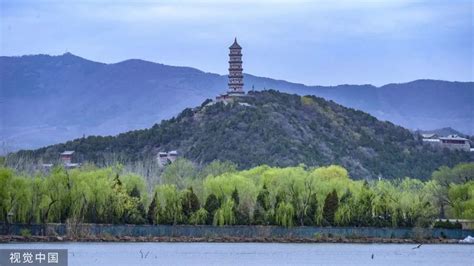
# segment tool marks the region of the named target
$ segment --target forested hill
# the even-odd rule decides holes
[[[175,118],[165,120],[149,129],[132,131],[113,137],[92,136],[31,151],[22,151],[10,155],[10,160],[17,156],[44,162],[51,162],[57,159],[59,153],[65,150],[75,150],[77,159],[82,162],[91,161],[100,165],[114,160],[129,162],[153,158],[160,151],[178,150],[179,154],[199,164],[205,164],[217,159],[235,162],[241,169],[263,164],[275,166],[288,166],[302,164],[309,166],[317,166],[331,164],[339,164],[347,168],[353,178],[376,178],[380,175],[385,178],[405,177],[426,178],[438,167],[442,165],[452,166],[457,163],[471,160],[469,153],[434,150],[422,145],[420,140],[408,130],[388,122],[383,122],[364,112],[344,107],[333,102],[313,96],[299,96],[273,91],[253,92],[241,102],[229,104],[218,103],[213,105],[204,104],[194,109],[186,109]]]

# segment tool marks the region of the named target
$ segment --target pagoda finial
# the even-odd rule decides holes
[[[237,43],[237,39],[235,36],[234,41],[234,42],[229,48],[233,49],[231,48],[236,48],[241,49],[240,45]]]

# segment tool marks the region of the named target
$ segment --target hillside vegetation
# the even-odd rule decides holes
[[[252,93],[240,102],[229,104],[218,103],[213,105],[206,105],[207,101],[200,107],[193,109],[186,109],[175,118],[161,122],[149,129],[133,131],[113,137],[97,137],[93,136],[43,148],[33,151],[22,151],[8,156],[7,161],[12,162],[20,158],[33,160],[37,162],[52,162],[57,160],[59,153],[65,150],[76,150],[76,159],[81,162],[89,161],[99,165],[106,165],[117,162],[123,163],[153,159],[159,151],[177,150],[184,157],[198,164],[205,164],[217,159],[235,162],[241,170],[264,164],[282,167],[303,164],[310,166],[318,166],[337,164],[347,168],[352,178],[401,178],[406,176],[423,179],[428,178],[434,170],[443,165],[452,166],[458,163],[472,161],[469,152],[439,150],[424,146],[419,138],[408,130],[388,122],[383,122],[364,112],[344,107],[333,102],[312,96],[300,96],[272,91],[264,91]]]

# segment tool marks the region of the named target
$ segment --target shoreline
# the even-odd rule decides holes
[[[355,238],[333,237],[307,238],[297,238],[293,237],[289,238],[279,237],[228,237],[179,237],[135,236],[98,236],[76,237],[46,236],[24,236],[14,235],[8,236],[2,235],[0,238],[0,244],[17,243],[39,243],[43,242],[50,243],[73,242],[88,243],[108,243],[106,242],[115,243],[141,243],[146,242],[167,243],[336,243],[359,244],[448,244],[461,244],[458,239],[445,239],[441,238],[421,239],[382,238]]]

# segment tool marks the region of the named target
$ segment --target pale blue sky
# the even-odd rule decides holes
[[[257,4],[247,0],[237,1],[145,1],[119,0],[45,1],[1,0],[1,55],[49,54],[56,55],[68,52],[96,61],[112,63],[132,58],[137,58],[171,65],[192,66],[207,72],[226,74],[228,47],[236,35],[243,48],[244,60],[244,71],[248,73],[312,85],[367,84],[381,85],[394,82],[404,82],[422,78],[467,81],[473,81],[473,1],[455,0],[435,1],[345,1],[261,1]]]

